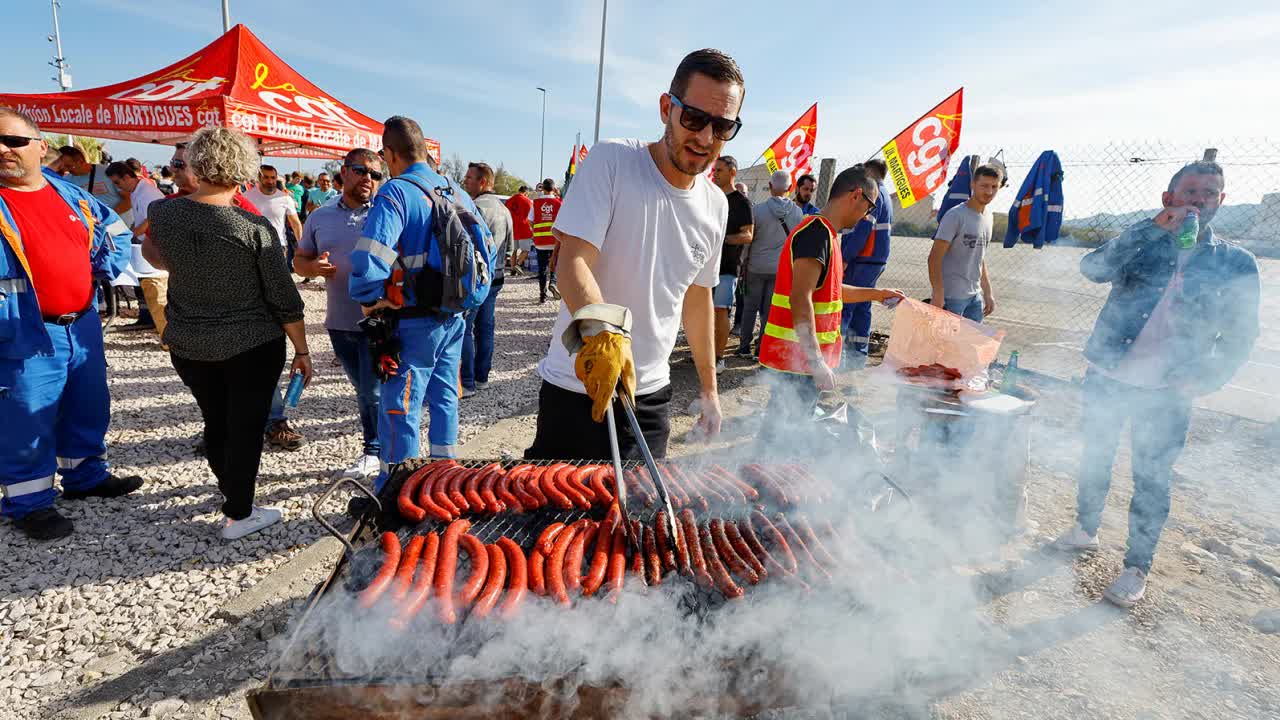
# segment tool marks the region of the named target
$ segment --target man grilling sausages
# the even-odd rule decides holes
[[[737,134],[745,83],[735,60],[720,51],[708,49],[692,52],[681,61],[668,91],[660,97],[659,108],[666,129],[660,141],[618,140],[597,143],[581,166],[552,229],[560,245],[557,283],[564,301],[552,333],[548,355],[537,365],[541,383],[536,438],[525,454],[530,459],[601,459],[611,457],[607,429],[602,422],[617,385],[635,399],[635,409],[647,444],[655,457],[664,457],[670,430],[668,415],[671,398],[669,359],[682,323],[690,345],[700,383],[700,431],[708,437],[719,432],[721,416],[715,375],[713,289],[718,282],[719,258],[728,212],[726,196],[704,176],[724,144]],[[626,421],[618,423],[620,450],[625,458],[640,459],[639,449]]]

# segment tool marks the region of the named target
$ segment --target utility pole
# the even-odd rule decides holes
[[[597,91],[594,136],[593,144],[599,143],[600,133],[600,121],[602,97],[602,90],[604,59],[605,41],[605,34],[607,19],[607,0],[603,0],[602,18],[597,85]]]
[[[55,43],[56,55],[50,65],[56,68],[58,73],[53,79],[58,83],[61,92],[65,92],[72,88],[72,80],[69,70],[69,66],[63,54],[60,36],[60,27],[58,15],[59,0],[51,0],[54,29],[54,34],[47,39]],[[68,133],[67,139],[68,145],[74,145],[74,137]]]
[[[547,92],[546,88],[540,87],[536,89],[542,92],[542,109],[541,132],[540,163],[539,177],[538,182],[545,178],[544,171],[545,149],[545,127],[546,105],[546,96]]]
[[[222,0],[222,11],[223,33],[225,33],[231,29],[230,13],[229,4],[229,0]]]

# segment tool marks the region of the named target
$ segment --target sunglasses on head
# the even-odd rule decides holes
[[[703,110],[686,104],[674,95],[670,95],[672,102],[681,109],[680,125],[691,132],[699,132],[709,124],[712,126],[713,135],[718,139],[724,141],[732,140],[738,133],[743,125],[739,119],[731,119],[712,115]]]
[[[39,140],[41,138],[36,138],[24,136],[8,135],[0,135],[0,143],[9,148],[13,149],[25,147],[31,143]]]
[[[352,164],[345,166],[353,172],[363,177],[368,177],[377,182],[381,182],[385,177],[382,172],[370,170],[370,169],[363,165]]]

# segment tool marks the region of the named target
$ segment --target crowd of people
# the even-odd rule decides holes
[[[735,355],[756,357],[772,389],[761,442],[800,425],[842,368],[866,365],[873,302],[895,303],[904,293],[875,287],[890,260],[892,213],[884,161],[860,163],[836,173],[818,207],[815,178],[777,171],[768,179],[769,198],[752,206],[733,157],[720,152],[738,133],[745,82],[735,60],[714,49],[686,55],[658,102],[664,130],[659,141],[608,140],[593,146],[563,199],[551,179],[501,200],[490,164],[471,162],[460,185],[441,174],[416,121],[399,115],[385,121],[381,150],[353,148],[335,175],[285,175],[261,161],[251,140],[233,129],[207,128],[179,146],[157,179],[135,160],[92,165],[78,147],[50,151],[33,119],[0,107],[0,400],[2,513],[31,538],[52,539],[74,530],[55,505],[58,474],[65,500],[121,496],[142,487],[142,478],[112,475],[105,456],[110,407],[101,329],[95,309],[95,280],[134,271],[177,375],[190,390],[202,414],[204,452],[224,498],[222,536],[232,540],[279,522],[280,512],[253,504],[263,443],[294,450],[305,440],[284,419],[281,389],[285,375],[309,382],[313,373],[301,297],[292,275],[323,279],[327,298],[324,328],[352,388],[362,433],[362,454],[345,473],[384,486],[392,466],[419,455],[456,456],[459,401],[487,388],[492,364],[496,307],[506,278],[536,260],[540,301],[561,300],[538,376],[542,379],[531,459],[602,459],[612,455],[605,417],[624,394],[631,397],[645,442],[656,457],[665,457],[670,433],[670,357],[681,328],[690,346],[699,384],[696,431],[714,437],[722,421],[717,378],[736,333]],[[1133,422],[1134,489],[1125,569],[1106,597],[1127,606],[1142,598],[1157,539],[1168,512],[1172,466],[1185,441],[1192,398],[1222,386],[1243,362],[1258,332],[1259,272],[1251,254],[1218,238],[1209,225],[1224,196],[1222,167],[1202,161],[1178,170],[1162,200],[1165,210],[1083,257],[1084,276],[1113,286],[1087,347],[1086,414],[1077,524],[1058,543],[1064,549],[1094,549],[1121,426]],[[979,323],[996,309],[985,257],[994,224],[989,206],[1005,180],[1001,165],[974,167],[969,195],[941,216],[927,263],[932,304]],[[616,425],[621,455],[639,460],[639,442],[626,422]],[[420,449],[419,424],[424,406],[429,416],[427,449]],[[1201,224],[1178,244],[1193,207]]]

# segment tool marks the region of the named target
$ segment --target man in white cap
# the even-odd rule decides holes
[[[740,333],[740,344],[735,354],[741,356],[758,355],[766,318],[773,294],[779,258],[789,233],[804,219],[804,212],[787,194],[791,184],[791,176],[786,170],[777,170],[771,176],[769,182],[770,197],[753,208],[753,239],[747,250],[748,255],[744,305]],[[756,334],[755,327],[757,315],[761,316],[760,329]],[[755,348],[751,348],[754,334]]]

